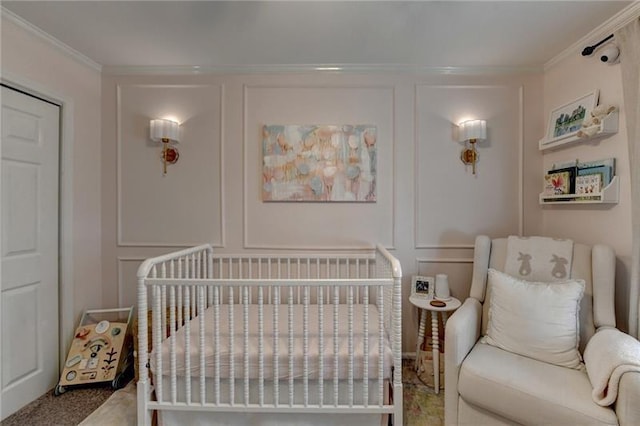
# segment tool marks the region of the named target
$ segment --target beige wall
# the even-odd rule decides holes
[[[542,234],[571,238],[577,241],[589,244],[600,243],[608,244],[614,248],[618,259],[616,273],[616,306],[618,327],[626,330],[628,326],[629,281],[630,277],[631,228],[630,180],[627,139],[624,110],[620,111],[619,132],[609,137],[593,142],[582,143],[547,153],[543,156],[544,170],[548,170],[553,164],[568,161],[589,161],[614,157],[616,161],[616,173],[620,181],[620,203],[612,205],[567,205],[545,206],[542,211]],[[623,96],[620,69],[620,65],[609,65],[601,63],[597,57],[590,58],[582,57],[577,53],[556,64],[544,73],[544,108],[545,118],[554,109],[597,89],[600,95],[600,103],[623,107]],[[538,191],[542,190],[541,182]]]
[[[510,76],[425,76],[374,74],[365,75],[312,73],[291,75],[104,76],[102,100],[103,143],[102,147],[103,301],[108,306],[135,304],[135,270],[143,258],[199,242],[212,242],[219,252],[231,253],[309,250],[360,249],[379,242],[392,249],[401,261],[405,278],[404,351],[413,352],[417,328],[417,313],[408,301],[411,274],[449,273],[453,294],[462,299],[468,294],[474,238],[477,234],[508,235],[539,226],[536,213],[538,187],[523,190],[520,153],[533,151],[536,175],[540,177],[541,158],[536,149],[542,123],[542,77],[538,75]],[[378,129],[378,190],[376,203],[262,203],[260,127],[264,124],[375,124]],[[170,115],[185,121],[179,161],[162,177],[159,147],[148,140],[148,120]],[[487,119],[489,139],[479,144],[480,161],[476,177],[458,160],[462,145],[452,140],[453,125],[466,117]]]
[[[62,245],[72,249],[72,259],[62,259],[63,265],[73,265],[68,279],[72,281],[73,312],[62,312],[64,326],[71,326],[70,334],[84,309],[102,307],[101,244],[101,178],[100,143],[101,76],[99,71],[81,63],[44,40],[2,16],[1,63],[3,81],[9,83],[13,82],[66,102],[62,110],[63,117],[70,117],[71,128],[63,128],[63,138],[72,143],[63,142],[61,155],[70,159],[69,163],[63,159],[61,168],[63,187],[70,172],[73,178],[69,189],[71,217],[62,217],[61,222],[70,224],[71,242],[66,240],[67,234],[62,235]],[[70,301],[64,299],[63,306]]]
[[[455,296],[466,296],[471,267],[473,237],[479,233],[502,235],[519,232],[569,237],[585,243],[606,242],[614,247],[618,255],[617,302],[619,326],[627,328],[630,234],[629,178],[624,111],[620,114],[619,133],[596,143],[575,146],[543,154],[536,149],[550,110],[593,89],[599,89],[601,102],[623,104],[619,68],[574,54],[540,75],[508,76],[430,76],[375,74],[362,75],[338,74],[165,76],[103,76],[101,87],[100,74],[4,18],[2,22],[2,74],[61,96],[73,105],[72,207],[74,322],[83,309],[135,303],[135,271],[142,258],[203,241],[211,242],[222,252],[356,248],[381,241],[401,259],[405,277],[405,296],[409,294],[410,275],[448,273]],[[259,198],[259,148],[257,128],[262,123],[375,123],[380,134],[380,187],[376,204],[318,204],[262,203]],[[542,172],[553,163],[577,158],[584,161],[616,156],[620,182],[620,203],[612,206],[538,206]],[[146,140],[149,119],[172,113],[186,122],[180,162],[161,177],[158,147]],[[452,125],[466,116],[488,119],[490,139],[479,146],[480,161],[475,178],[458,160],[460,145],[452,141]],[[416,312],[405,299],[405,351],[412,351],[417,320]],[[306,222],[314,223],[319,232],[307,230]]]
[[[617,303],[619,326],[627,327],[630,240],[629,172],[624,115],[621,111],[619,133],[596,143],[578,145],[542,155],[536,148],[550,110],[594,89],[599,89],[601,102],[623,105],[619,66],[602,64],[595,59],[571,55],[540,75],[461,76],[392,74],[278,74],[183,76],[105,76],[67,55],[46,41],[2,17],[2,77],[59,96],[69,103],[73,126],[66,136],[72,138],[72,238],[73,322],[83,309],[132,304],[135,300],[135,271],[142,258],[203,241],[212,242],[221,252],[261,252],[277,250],[359,248],[380,242],[392,249],[402,262],[405,278],[405,351],[412,351],[418,315],[407,300],[411,274],[449,273],[453,294],[461,299],[467,295],[475,234],[504,235],[514,233],[555,235],[587,243],[605,242],[613,246],[618,254]],[[374,204],[323,204],[261,203],[259,196],[260,175],[259,126],[267,122],[289,124],[328,123],[374,123],[379,129],[379,200]],[[609,206],[538,206],[542,174],[553,163],[578,158],[585,161],[615,156],[620,184],[620,204]],[[169,114],[185,122],[185,141],[180,145],[181,160],[161,177],[158,147],[147,140],[148,119]],[[477,177],[458,160],[461,145],[452,141],[452,124],[466,117],[488,119],[489,140],[479,145],[480,160]]]

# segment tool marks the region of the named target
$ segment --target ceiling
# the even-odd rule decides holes
[[[197,1],[2,1],[2,6],[104,67],[200,66],[204,68],[229,67],[338,65],[432,67],[538,68],[631,3],[615,1],[362,1],[297,1],[291,2]]]

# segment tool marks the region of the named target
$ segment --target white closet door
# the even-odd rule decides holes
[[[2,91],[1,138],[2,161],[1,170],[1,334],[2,391],[1,414],[2,420],[55,386],[58,379],[59,357],[59,299],[58,267],[59,211],[59,107],[3,86]]]

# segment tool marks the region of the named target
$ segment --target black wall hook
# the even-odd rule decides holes
[[[582,56],[588,56],[592,54],[597,48],[598,47],[615,36],[612,34],[610,35],[594,45],[585,47],[582,52]]]

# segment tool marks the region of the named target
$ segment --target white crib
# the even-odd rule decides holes
[[[157,411],[162,424],[245,424],[260,425],[385,424],[390,417],[396,425],[402,425],[401,308],[401,268],[399,262],[381,246],[368,253],[327,255],[214,255],[211,246],[203,245],[145,260],[138,270],[138,425],[150,425],[153,411]],[[153,350],[148,352],[148,330],[150,326]],[[151,309],[151,325],[147,321]]]

